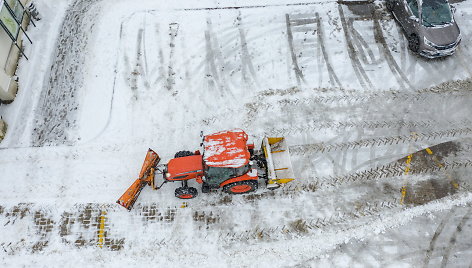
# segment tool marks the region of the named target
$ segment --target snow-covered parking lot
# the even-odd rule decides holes
[[[472,267],[472,180],[470,175],[472,160],[472,0],[456,2],[455,18],[462,32],[462,42],[454,55],[443,59],[426,60],[411,53],[401,29],[386,10],[383,1],[344,3],[333,1],[256,0],[230,1],[74,0],[35,0],[42,19],[27,31],[35,43],[25,46],[29,61],[21,58],[18,71],[20,90],[13,104],[0,106],[0,113],[10,125],[6,137],[0,145],[0,253],[2,266],[106,266],[141,265],[225,267],[340,266]],[[154,148],[166,162],[179,150],[198,150],[201,130],[206,134],[233,128],[243,128],[257,144],[265,134],[287,137],[297,180],[277,191],[269,191],[261,187],[255,194],[232,196],[220,192],[200,195],[185,204],[174,196],[174,184],[155,192],[145,187],[133,211],[129,212],[114,203],[137,176],[147,149]]]

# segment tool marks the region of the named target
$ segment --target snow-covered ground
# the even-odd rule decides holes
[[[439,266],[470,267],[472,256],[471,184],[472,88],[472,2],[468,0],[456,4],[456,19],[462,31],[462,42],[456,54],[445,59],[425,60],[410,53],[401,30],[381,2],[344,5],[333,1],[253,0],[241,1],[61,0],[55,1],[35,0],[43,19],[27,30],[35,44],[25,47],[30,60],[21,59],[18,71],[20,90],[14,103],[0,106],[0,113],[10,125],[7,136],[0,146],[0,183],[1,264],[8,266],[32,266],[159,265],[168,266],[195,265],[207,267],[272,266]],[[200,132],[209,133],[232,128],[243,128],[257,144],[264,135],[285,136],[289,142],[297,181],[285,188],[270,192],[261,187],[256,193],[244,196],[229,196],[222,193],[202,194],[185,205],[173,196],[174,186],[170,184],[158,191],[144,189],[133,211],[128,212],[114,202],[136,178],[148,147],[157,151],[165,161],[178,151],[198,149]],[[104,248],[98,248],[100,229],[104,230]],[[404,185],[407,189],[403,198],[400,190]]]

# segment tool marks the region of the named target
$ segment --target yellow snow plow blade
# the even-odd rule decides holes
[[[262,146],[267,163],[267,170],[268,174],[267,183],[267,188],[277,188],[284,184],[289,182],[295,179],[294,175],[288,146],[284,137],[265,137],[262,142]]]

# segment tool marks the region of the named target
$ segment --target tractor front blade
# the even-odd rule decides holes
[[[140,194],[142,190],[146,185],[146,184],[150,185],[154,183],[154,170],[155,166],[159,163],[160,159],[159,155],[152,150],[153,149],[148,149],[143,165],[139,174],[139,178],[135,180],[135,181],[116,202],[130,211]]]
[[[148,177],[149,174],[151,170],[151,168],[155,167],[160,161],[160,156],[151,149],[148,149],[145,159],[140,172],[139,174],[139,178],[141,179],[144,177]]]

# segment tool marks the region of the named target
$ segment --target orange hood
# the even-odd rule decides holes
[[[171,177],[197,172],[201,172],[203,169],[202,155],[190,155],[192,156],[181,157],[172,159],[168,162],[167,167],[167,172],[171,174]]]

